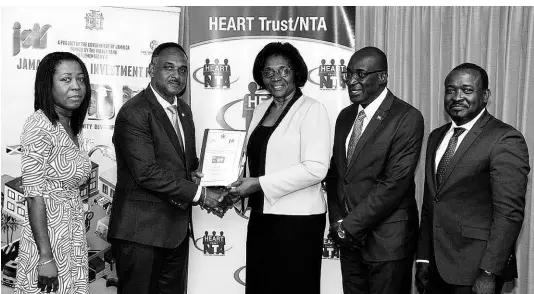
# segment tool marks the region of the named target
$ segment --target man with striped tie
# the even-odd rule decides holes
[[[154,50],[149,67],[151,81],[147,88],[124,104],[117,115],[113,137],[117,161],[117,179],[116,192],[113,200],[108,233],[117,262],[118,294],[185,293],[186,287],[187,266],[192,203],[200,203],[209,209],[221,210],[219,200],[223,199],[218,191],[207,189],[201,189],[194,180],[199,162],[196,154],[194,126],[190,107],[180,98],[186,89],[188,71],[188,58],[183,48],[175,43],[162,43]]]
[[[328,196],[330,235],[340,247],[340,256],[344,294],[360,293],[385,294],[392,293],[409,294],[411,288],[413,257],[417,240],[418,216],[415,194],[414,174],[419,158],[424,132],[423,118],[420,112],[409,104],[398,98],[387,88],[388,68],[386,54],[376,47],[366,47],[353,54],[344,73],[350,99],[353,104],[342,110],[336,121],[333,152],[330,168],[325,182]]]
[[[527,178],[530,169],[526,142],[519,131],[488,113],[486,106],[491,94],[488,85],[488,76],[485,70],[473,63],[464,63],[453,69],[445,79],[444,108],[453,121],[435,130],[429,136],[426,153],[424,198],[421,215],[421,226],[417,252],[416,285],[419,293],[456,293],[500,293],[504,281],[517,276],[515,258],[515,244],[521,229],[524,215]]]

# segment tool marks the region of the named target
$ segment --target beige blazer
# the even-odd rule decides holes
[[[267,144],[265,174],[259,178],[260,184],[265,196],[264,201],[264,213],[269,214],[298,215],[312,215],[326,212],[326,205],[321,183],[328,171],[331,155],[332,145],[331,126],[327,111],[323,104],[312,98],[302,95],[292,106],[272,134]],[[245,144],[248,144],[249,136],[256,127],[268,109],[273,100],[272,98],[259,104],[255,109]]]

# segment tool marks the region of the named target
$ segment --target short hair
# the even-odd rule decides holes
[[[388,63],[386,54],[380,49],[376,47],[370,46],[361,49],[356,52],[356,53],[365,55],[366,56],[373,56],[375,59],[379,64],[385,71],[388,71]]]
[[[165,42],[167,43],[163,43],[157,46],[155,50],[153,51],[151,59],[151,63],[155,64],[154,59],[157,58],[162,51],[169,48],[175,48],[184,53],[184,54],[187,58],[187,54],[181,45],[178,44],[173,42]]]
[[[472,70],[478,72],[481,78],[482,86],[482,90],[484,90],[488,89],[489,85],[489,80],[487,72],[481,67],[475,64],[471,63],[462,63],[454,68],[447,76],[445,80],[445,84],[447,82],[453,72],[458,71],[468,70]]]
[[[52,52],[45,56],[40,62],[36,72],[34,100],[34,111],[41,110],[52,123],[54,127],[59,119],[59,117],[54,107],[54,100],[52,92],[53,84],[53,77],[59,64],[65,61],[74,61],[78,63],[82,69],[84,76],[84,81],[86,92],[82,102],[78,108],[74,110],[71,119],[71,125],[73,132],[77,135],[82,129],[89,105],[91,97],[91,87],[89,75],[86,67],[83,61],[75,55],[69,52]]]
[[[299,52],[294,46],[289,43],[273,42],[266,45],[257,55],[253,67],[253,77],[255,82],[259,85],[260,89],[265,89],[265,85],[263,81],[262,73],[261,73],[264,68],[267,59],[272,56],[281,56],[287,58],[289,61],[291,66],[295,72],[295,82],[297,87],[303,87],[307,81],[308,69],[306,64]]]

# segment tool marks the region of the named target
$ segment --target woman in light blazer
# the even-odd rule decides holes
[[[302,94],[300,88],[306,83],[308,70],[304,61],[297,49],[288,43],[273,42],[268,44],[259,52],[254,63],[253,76],[260,88],[268,91],[273,97],[257,105],[247,135],[247,169],[246,176],[232,184],[231,194],[249,198],[248,204],[252,211],[248,225],[246,268],[246,294],[268,293],[294,293],[319,294],[323,239],[326,220],[326,205],[321,186],[321,182],[326,176],[332,149],[331,128],[327,111],[321,103]]]

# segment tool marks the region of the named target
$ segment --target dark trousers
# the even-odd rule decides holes
[[[164,293],[181,294],[186,293],[187,287],[187,271],[189,244],[189,239],[187,236],[182,243],[176,248],[171,249],[149,246],[133,242],[122,240],[113,240],[112,247],[116,261],[116,266],[118,281],[118,294],[157,294]]]
[[[472,285],[456,285],[450,284],[444,281],[438,272],[436,264],[433,258],[429,266],[429,282],[428,282],[425,294],[472,294]],[[494,293],[496,294],[501,293],[504,283],[503,278],[502,280],[499,276],[496,280],[496,287]]]
[[[380,262],[368,261],[363,258],[360,250],[349,248],[341,248],[340,257],[342,276],[343,290],[344,294],[388,294],[392,293],[401,294],[410,294],[412,279],[411,280],[412,272],[413,258],[411,257],[397,260]]]
[[[252,212],[248,225],[246,261],[246,281],[245,294],[320,294],[320,289],[323,238],[326,221],[326,214],[310,215],[275,215]]]

